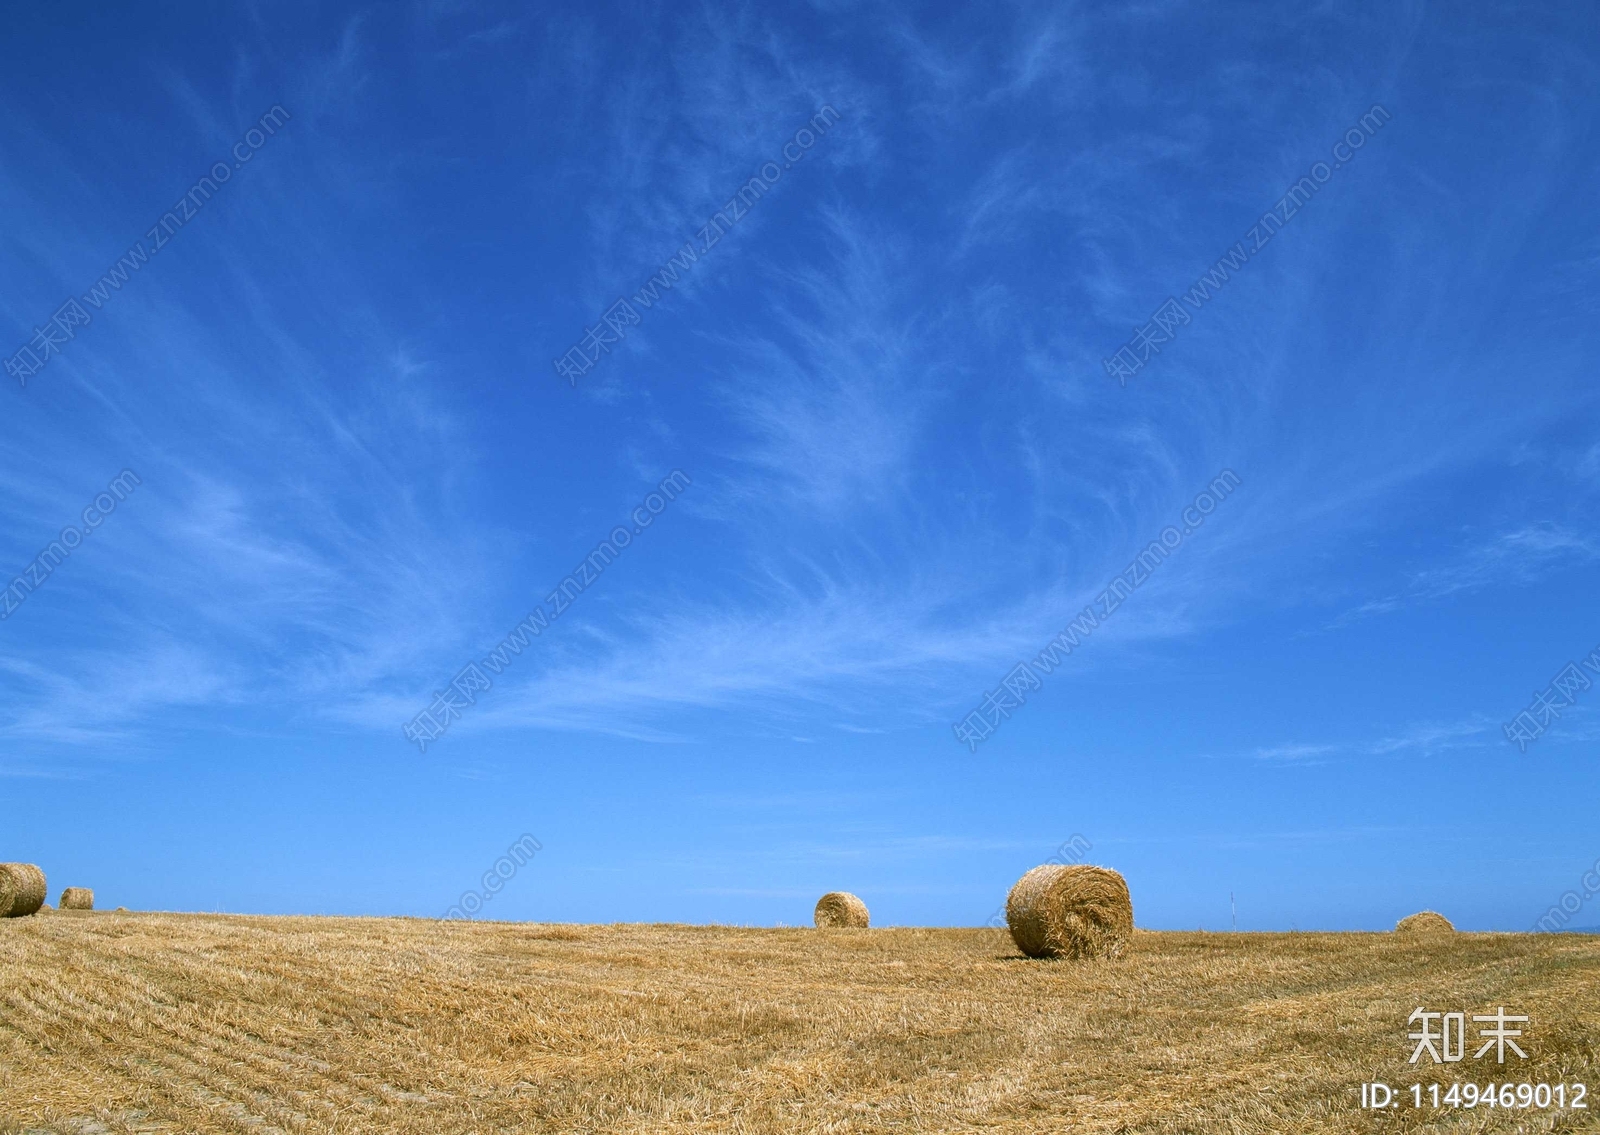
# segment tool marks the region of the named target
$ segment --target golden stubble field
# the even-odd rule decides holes
[[[1364,1115],[1358,1107],[1361,1080],[1412,1083],[1406,1019],[1413,1008],[1528,1013],[1527,1059],[1502,1071],[1488,1058],[1425,1068],[1421,1080],[1583,1081],[1600,1090],[1600,938],[1469,934],[1422,940],[1375,934],[1137,933],[1129,955],[1116,962],[1027,961],[1001,930],[916,928],[828,931],[658,925],[581,926],[408,920],[57,912],[0,923],[0,1132],[563,1132],[1066,1132],[1235,1133],[1600,1130],[1595,1113],[1492,1109]]]

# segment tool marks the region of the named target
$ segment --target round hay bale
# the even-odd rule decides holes
[[[1402,919],[1395,926],[1396,933],[1421,934],[1453,933],[1455,929],[1452,923],[1442,915],[1430,910],[1425,910]]]
[[[869,926],[869,911],[863,901],[853,894],[846,892],[830,892],[817,901],[814,913],[814,924],[818,929],[834,928],[865,928]]]
[[[0,917],[24,917],[36,914],[44,903],[47,891],[45,874],[37,865],[17,863],[0,863]]]
[[[94,910],[94,892],[88,888],[70,887],[63,890],[58,903],[61,910]]]
[[[1134,929],[1131,898],[1124,878],[1115,870],[1087,865],[1045,864],[1027,871],[1010,890],[1006,906],[1007,921],[1014,943],[1028,957],[1115,958],[1123,953]]]

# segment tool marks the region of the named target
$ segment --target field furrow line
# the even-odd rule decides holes
[[[147,1011],[140,1018],[150,1027],[168,1035],[179,1035],[227,1060],[248,1060],[264,1073],[280,1080],[298,1078],[297,1090],[335,1115],[352,1109],[382,1114],[379,1097],[400,1092],[377,1077],[348,1072],[339,1066],[287,1048],[223,1022],[199,1020],[183,1013],[183,1004],[164,999],[163,992],[137,973],[123,971],[102,961],[95,968],[118,993],[118,1000],[110,1005],[98,1002],[109,1011],[135,1004]],[[319,1097],[318,1091],[341,1098],[343,1106]]]
[[[128,1071],[140,1079],[168,1091],[178,1087],[215,1108],[218,1099],[224,1099],[243,1130],[260,1132],[266,1128],[270,1116],[256,1113],[257,1106],[271,1113],[270,1118],[298,1132],[313,1124],[312,1118],[280,1102],[270,1089],[274,1084],[244,1086],[197,1054],[194,1045],[169,1029],[158,1029],[173,1043],[163,1045],[156,1056],[133,1057],[114,1051],[125,1044],[126,1024],[134,1020],[147,1025],[156,1024],[125,1011],[113,1010],[97,1002],[76,1000],[51,990],[32,988],[22,992],[34,1019],[71,1023],[98,1037],[116,1054],[103,1064]],[[204,1050],[233,1067],[240,1067],[231,1052]],[[162,1074],[152,1076],[148,1069],[155,1068]]]

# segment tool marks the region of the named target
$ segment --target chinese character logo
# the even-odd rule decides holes
[[[1418,1007],[1410,1015],[1406,1024],[1419,1026],[1417,1031],[1407,1033],[1407,1039],[1416,1042],[1407,1063],[1417,1064],[1425,1052],[1435,1064],[1461,1062],[1465,1049],[1466,1016],[1464,1012],[1437,1012]],[[1496,1015],[1473,1015],[1472,1022],[1488,1022],[1492,1027],[1477,1030],[1485,1042],[1473,1055],[1473,1059],[1480,1059],[1491,1049],[1495,1049],[1498,1063],[1504,1064],[1506,1048],[1525,1060],[1528,1056],[1516,1043],[1514,1038],[1523,1036],[1522,1029],[1507,1029],[1508,1024],[1529,1021],[1527,1015],[1508,1015],[1503,1007],[1498,1007]]]

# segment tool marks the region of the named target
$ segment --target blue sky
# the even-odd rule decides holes
[[[70,554],[11,597],[0,631],[0,853],[130,908],[439,915],[526,832],[543,847],[480,912],[485,918],[805,923],[823,890],[855,890],[881,923],[979,924],[1022,872],[1079,832],[1129,881],[1141,925],[1178,928],[1241,929],[1379,928],[1428,906],[1473,929],[1526,929],[1596,861],[1600,687],[1578,691],[1523,754],[1501,728],[1599,643],[1596,193],[1600,12],[1470,5],[547,6],[420,2],[390,6],[171,7],[158,15],[15,6],[0,68],[0,318],[11,359],[76,298],[41,369],[4,382],[0,573],[19,576],[127,469],[139,480]],[[1226,469],[1240,482],[972,752],[951,729],[1100,595]],[[539,610],[549,622],[424,752],[401,732],[458,674]],[[552,366],[688,243],[696,258],[575,383]],[[1171,297],[1188,318],[1123,386],[1103,365]],[[555,609],[545,598],[620,525],[632,540]],[[1199,303],[1188,289],[1241,241],[1248,253]],[[675,469],[691,483],[657,511],[637,512]],[[138,244],[144,261],[84,298]]]

